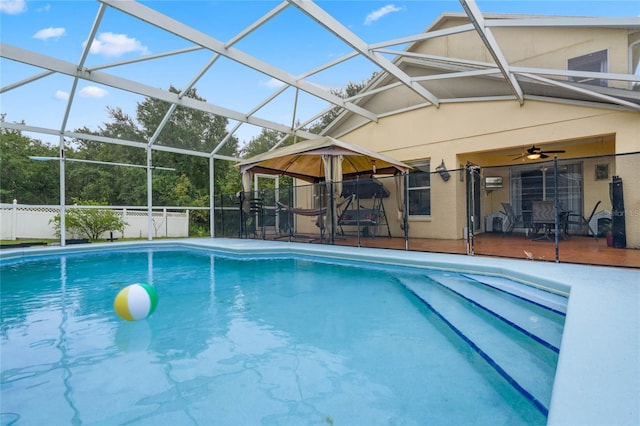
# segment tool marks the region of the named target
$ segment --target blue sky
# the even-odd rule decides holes
[[[22,0],[0,0],[0,35],[2,42],[77,64],[100,3],[90,0],[26,1]],[[352,50],[293,7],[289,8],[234,46],[293,75],[298,75],[330,61]],[[421,33],[444,12],[463,12],[459,1],[334,1],[317,1],[316,3],[367,43],[372,43]],[[108,7],[85,65],[90,67],[186,47],[188,43]],[[277,5],[279,1],[184,1],[162,0],[142,3],[225,42]],[[27,124],[56,129],[60,127],[72,83],[69,77],[52,75],[0,95],[0,107],[9,122],[24,120]],[[242,112],[248,112],[280,86],[269,77],[221,58],[195,86],[201,96],[213,103]],[[550,15],[621,17],[640,16],[640,0],[574,1],[480,1],[476,2],[482,12]],[[119,107],[134,117],[136,104],[144,99],[109,87],[81,81],[69,117],[67,131],[86,126],[93,131],[108,121],[107,107]],[[171,85],[183,88],[211,57],[211,53],[194,52],[177,57],[106,69],[108,73],[141,81],[150,86],[166,89]],[[366,60],[351,61],[307,79],[326,88],[343,88],[351,81],[358,83],[369,77],[375,69]],[[290,88],[275,102],[257,113],[259,117],[291,125],[294,93]],[[39,73],[40,69],[0,59],[1,87],[12,84]],[[328,105],[301,93],[297,118],[304,121]],[[260,130],[244,125],[236,135],[245,143]],[[47,141],[50,137],[35,134],[30,136]]]

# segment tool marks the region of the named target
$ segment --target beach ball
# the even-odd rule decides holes
[[[157,305],[158,297],[155,288],[148,284],[140,283],[136,283],[123,288],[116,296],[114,302],[114,309],[120,318],[130,321],[134,321],[143,319],[153,313]]]

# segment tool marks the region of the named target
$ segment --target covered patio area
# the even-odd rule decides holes
[[[579,236],[573,236],[560,242],[559,253],[560,262],[567,263],[636,268],[640,268],[640,250],[634,249],[620,249],[608,247],[604,238],[595,239],[591,237]],[[533,261],[540,261],[555,262],[555,247],[553,241],[536,241],[519,234],[504,235],[492,233],[486,233],[475,236],[474,249],[476,256],[487,256],[507,258],[529,259],[527,253],[531,253]],[[467,244],[465,240],[447,240],[414,238],[409,240],[407,249],[415,251],[460,254],[466,254]],[[384,237],[366,238],[360,237],[360,246],[395,249],[404,249],[405,245],[404,238],[388,238]],[[355,237],[348,237],[344,239],[337,239],[335,244],[344,245],[356,245]]]
[[[606,266],[640,269],[640,250],[634,249],[620,249],[607,246],[605,238],[595,238],[583,236],[571,236],[559,244],[559,262],[565,263]],[[520,259],[542,262],[555,262],[555,246],[553,241],[535,241],[520,234],[510,234],[484,233],[476,236],[474,243],[474,257],[492,257]],[[405,238],[380,236],[370,237],[347,235],[335,239],[334,244],[341,246],[361,247],[436,253],[461,254],[467,254],[467,241],[462,239],[452,240],[425,238],[410,238],[405,245]],[[292,238],[291,242],[299,243],[328,244],[328,241],[323,241],[314,237],[302,238]],[[274,235],[266,234],[265,239],[274,240]],[[277,240],[287,243],[288,239],[278,238]]]

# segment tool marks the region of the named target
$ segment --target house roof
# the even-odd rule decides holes
[[[443,14],[422,33],[400,39],[371,43],[364,40],[313,1],[288,0],[276,5],[225,42],[219,40],[206,28],[187,25],[186,19],[167,15],[160,10],[134,1],[99,0],[91,27],[85,21],[82,26],[89,29],[86,40],[95,40],[100,30],[117,32],[118,28],[102,28],[102,24],[112,14],[123,14],[130,18],[132,26],[150,26],[160,33],[175,37],[180,47],[126,61],[107,63],[89,63],[88,56],[91,43],[86,42],[79,51],[53,58],[46,50],[35,51],[24,45],[1,44],[0,57],[3,65],[9,62],[28,65],[23,81],[2,82],[2,113],[13,110],[12,100],[25,101],[18,96],[10,96],[27,86],[37,84],[52,76],[66,77],[72,88],[65,109],[59,114],[60,124],[52,125],[31,121],[20,123],[0,122],[2,127],[44,135],[72,139],[77,138],[207,157],[233,159],[219,155],[219,150],[229,138],[244,127],[265,128],[310,139],[319,137],[306,130],[310,124],[335,107],[343,111],[335,123],[349,116],[357,116],[363,123],[376,121],[385,116],[403,111],[450,102],[508,99],[522,104],[531,98],[554,102],[574,102],[582,105],[640,111],[640,92],[632,90],[633,85],[640,86],[640,75],[632,73],[580,72],[519,65],[504,52],[499,33],[506,29],[521,31],[526,28],[552,27],[565,28],[621,29],[627,31],[629,51],[636,67],[640,56],[640,17],[618,18],[594,18],[483,14],[472,1],[461,1],[465,12]],[[69,128],[69,116],[79,108],[78,82],[106,87],[144,98],[160,99],[173,106],[182,106],[226,117],[229,121],[228,135],[198,148],[188,148],[162,137],[166,119],[148,140],[133,140],[99,137]],[[351,48],[342,57],[298,74],[276,64],[267,63],[239,47],[244,39],[253,36],[281,13],[294,13],[305,19],[303,26],[317,25],[326,35]],[[155,73],[172,75],[180,72],[188,83],[178,89],[184,91],[194,87],[224,59],[238,68],[237,80],[228,84],[240,84],[243,72],[255,72],[283,83],[271,95],[249,109],[235,106],[237,99],[217,99],[215,92],[202,94],[208,101],[187,98],[169,90],[149,83],[150,78],[130,78],[126,72],[126,68],[158,63]],[[330,90],[313,82],[312,76],[340,66],[352,60],[364,60],[371,64],[376,76],[364,90],[353,98],[343,99]],[[430,41],[454,34],[474,34],[489,54],[487,61],[469,60],[463,57],[431,55],[422,49]],[[288,93],[293,120],[285,122],[260,114]],[[162,61],[189,54],[202,54],[208,58],[200,69],[172,68]],[[368,101],[391,87],[400,87],[402,96],[397,103],[376,104]],[[304,117],[299,115],[304,101],[317,106],[317,113]],[[597,79],[615,84],[604,87],[573,81],[581,79]],[[392,46],[407,46],[399,50],[392,50]],[[172,106],[165,118],[169,118],[174,111]]]
[[[495,100],[514,100],[524,104],[525,100],[540,100],[548,102],[568,103],[597,108],[611,108],[640,112],[640,75],[633,73],[632,69],[638,69],[640,58],[640,18],[618,19],[501,14],[481,14],[476,10],[471,10],[467,13],[444,13],[421,34],[409,39],[399,40],[376,45],[377,52],[396,55],[393,62],[432,95],[436,102],[415,95],[406,90],[395,95],[396,103],[387,96],[384,103],[369,102],[381,92],[394,90],[398,93],[398,85],[388,73],[379,73],[354,100],[356,104],[371,109],[380,116],[431,106],[438,107],[440,103],[488,101]],[[628,41],[629,67],[628,74],[605,72],[572,71],[565,69],[546,66],[543,59],[538,66],[518,64],[529,58],[518,57],[513,59],[502,49],[502,44],[530,29],[566,29],[615,30],[623,31]],[[442,37],[453,36],[475,32],[493,60],[479,60],[453,54],[445,55],[434,53],[440,46],[431,49],[427,43]],[[331,133],[332,129],[337,127],[353,114],[345,110],[324,132],[339,137],[341,133]],[[393,50],[388,47],[397,42],[411,40],[410,44],[403,50]],[[502,29],[511,29],[511,32],[496,34]],[[555,43],[549,50],[559,49]],[[469,40],[456,42],[462,45]],[[365,124],[365,120],[359,120],[359,124]],[[447,49],[453,50],[447,42]]]

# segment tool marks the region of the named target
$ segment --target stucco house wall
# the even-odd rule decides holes
[[[370,149],[408,163],[428,159],[432,171],[443,160],[448,169],[457,169],[469,162],[483,166],[502,165],[506,167],[482,173],[502,176],[506,187],[496,191],[481,191],[482,216],[501,209],[501,202],[509,202],[509,157],[533,145],[565,150],[558,159],[631,153],[640,151],[640,113],[589,101],[553,100],[540,97],[526,98],[521,106],[502,76],[493,76],[471,76],[452,79],[421,80],[421,84],[442,100],[439,107],[430,104],[404,85],[394,85],[359,101],[362,106],[374,112],[393,111],[372,122],[351,113],[345,114],[328,127],[326,134]],[[626,28],[534,27],[525,28],[493,27],[492,32],[511,67],[528,67],[567,70],[569,59],[603,50],[607,51],[607,72],[625,74],[636,60],[629,50],[632,35]],[[599,199],[603,208],[610,209],[608,181],[596,181],[593,172],[596,163],[609,162],[610,175],[620,175],[624,180],[627,244],[630,248],[640,246],[640,155],[581,160],[584,178],[583,210],[587,215]],[[410,237],[461,239],[466,222],[466,184],[457,173],[446,183],[435,175],[431,179],[431,215],[427,217],[410,217]],[[487,64],[495,63],[475,30],[416,42],[407,51],[434,57],[462,59]],[[444,70],[431,67],[418,56],[408,54],[395,62],[412,77],[442,74]],[[467,17],[448,15],[440,18],[430,29],[437,30],[469,23]],[[384,87],[391,82],[384,74],[372,79],[369,89]],[[609,81],[608,87],[629,89],[629,82]],[[553,86],[537,88],[553,95]],[[456,72],[455,64],[447,64],[451,71]],[[484,95],[481,101],[467,99]]]
[[[432,170],[443,160],[451,170],[468,161],[477,164],[490,164],[496,160],[488,153],[527,146],[573,141],[574,145],[567,146],[565,154],[559,154],[559,158],[634,152],[640,150],[640,121],[637,113],[527,100],[522,107],[514,100],[443,104],[439,109],[428,107],[383,118],[377,123],[370,123],[342,136],[343,140],[366,147],[408,163],[422,159],[430,159]],[[411,235],[415,237],[446,238],[461,238],[466,221],[464,204],[466,187],[458,178],[445,182],[435,177],[432,181],[432,215],[428,218],[411,219],[420,226],[411,226]],[[617,160],[611,170],[625,178],[625,206],[630,212],[639,210],[640,186],[632,183],[640,181],[638,157]],[[627,225],[627,242],[629,246],[640,246],[640,218],[630,215]],[[585,212],[595,203],[598,194],[602,194],[602,188],[593,186],[589,173],[585,173]],[[611,141],[607,145],[589,142],[604,135]],[[508,188],[504,188],[500,200],[508,201]],[[574,141],[584,139],[583,147]]]

